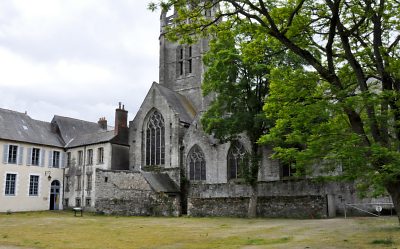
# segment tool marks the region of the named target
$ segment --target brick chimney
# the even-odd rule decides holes
[[[116,110],[115,115],[115,126],[114,131],[115,135],[118,135],[125,132],[126,133],[128,127],[127,126],[128,111],[126,111],[123,104],[121,108],[121,102],[119,102],[119,106]]]
[[[100,128],[104,130],[107,130],[107,121],[105,117],[100,117],[98,123]]]

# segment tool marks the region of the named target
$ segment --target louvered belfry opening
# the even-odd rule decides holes
[[[145,161],[146,165],[165,165],[165,124],[163,116],[156,109],[151,115],[148,121],[146,130],[145,149],[145,156],[146,160]]]

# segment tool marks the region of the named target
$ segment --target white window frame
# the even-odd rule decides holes
[[[28,185],[28,192],[27,192],[29,197],[38,197],[40,196],[41,184],[41,175],[39,174],[29,174]],[[31,195],[30,193],[31,177],[32,176],[37,176],[38,178],[38,184],[37,189],[38,187],[37,195]]]
[[[19,180],[19,174],[16,172],[5,172],[4,177],[3,183],[4,181],[3,188],[3,196],[8,197],[16,197],[18,193],[19,183],[18,178]],[[15,180],[15,184],[14,195],[10,195],[6,194],[6,182],[7,176],[8,174],[12,174],[16,175]]]
[[[19,150],[19,145],[15,144],[8,144],[7,153],[7,164],[13,164],[17,165],[18,164]],[[10,148],[11,146],[15,146],[16,148],[16,155],[15,162],[10,162]]]
[[[61,161],[62,153],[60,151],[54,150],[52,151],[52,155],[51,160],[52,158],[51,166],[54,168],[62,168]],[[58,154],[58,161],[55,161],[55,156],[57,152]]]
[[[41,157],[42,153],[41,148],[36,147],[32,147],[31,149],[31,153],[29,157],[30,159],[29,158],[30,162],[29,161],[30,165],[35,166],[40,166],[41,164],[41,159],[42,161]],[[37,149],[38,151],[38,160],[37,164],[33,164],[34,158],[33,159],[34,150]]]
[[[104,164],[104,154],[105,150],[104,147],[99,147],[97,150],[97,163],[100,164]]]

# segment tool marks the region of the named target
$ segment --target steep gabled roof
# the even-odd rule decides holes
[[[18,112],[0,108],[0,138],[2,139],[45,145],[60,147],[63,147],[63,143],[60,137],[56,133],[52,132],[50,123],[33,119],[26,114]]]
[[[153,84],[165,98],[171,107],[172,108],[178,113],[181,121],[190,124],[193,120],[196,114],[196,111],[192,104],[186,97],[167,88],[157,83],[153,83]]]
[[[142,173],[144,177],[151,187],[155,192],[173,193],[177,193],[180,192],[178,187],[166,173],[165,173],[144,172],[142,172]]]
[[[88,134],[91,134],[103,131],[98,124],[99,123],[90,122],[82,120],[66,117],[55,115],[52,120],[52,124],[56,124],[58,126],[60,134],[65,143],[68,144],[72,142],[72,139],[78,138]]]
[[[105,131],[104,130],[93,133],[90,133],[77,136],[71,139],[65,146],[66,148],[79,147],[79,146],[95,144],[109,142],[115,137],[114,130],[109,131]]]

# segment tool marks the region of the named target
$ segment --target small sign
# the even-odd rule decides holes
[[[382,211],[382,206],[375,206],[376,211],[379,213]]]

